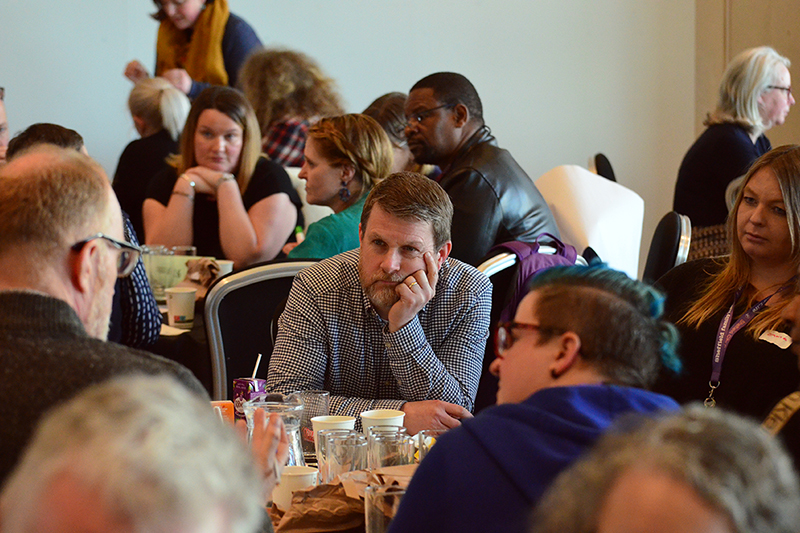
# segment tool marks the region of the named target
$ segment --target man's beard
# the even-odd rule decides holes
[[[398,274],[394,275],[388,275],[380,271],[369,277],[364,271],[360,261],[358,265],[360,282],[365,293],[372,304],[378,311],[383,310],[388,311],[400,298],[396,291],[395,286],[391,285],[386,285],[380,286],[375,283],[379,281],[389,281],[395,283],[400,283],[406,278]]]

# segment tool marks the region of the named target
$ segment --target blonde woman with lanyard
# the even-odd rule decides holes
[[[238,73],[251,51],[262,45],[253,29],[242,19],[229,11],[227,0],[153,0],[158,11],[151,16],[160,22],[158,33],[155,75],[165,78],[176,87],[193,99],[204,89],[211,85],[236,86]],[[127,64],[124,75],[135,84],[150,77],[149,72],[137,59]]]
[[[684,363],[684,372],[676,377],[662,375],[653,390],[672,396],[680,402],[704,401],[707,407],[720,406],[761,419],[783,397],[797,388],[800,377],[796,357],[786,349],[792,344],[780,312],[798,292],[796,276],[800,258],[800,145],[778,147],[760,157],[748,172],[727,223],[731,246],[731,256],[689,262],[672,270],[659,280],[658,284],[667,294],[666,317],[678,326],[682,339],[680,352]]]

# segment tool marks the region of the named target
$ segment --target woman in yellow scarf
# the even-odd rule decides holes
[[[155,76],[164,77],[192,99],[210,85],[222,85],[235,86],[240,68],[251,51],[262,44],[255,32],[243,19],[229,12],[227,0],[153,0],[158,10],[152,17],[161,22],[158,33]],[[126,65],[125,76],[135,83],[150,77],[149,72],[137,59]]]

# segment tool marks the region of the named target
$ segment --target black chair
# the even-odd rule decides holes
[[[313,265],[315,261],[303,260],[278,262],[257,265],[229,275],[217,281],[208,291],[205,303],[205,321],[211,360],[213,389],[212,400],[232,399],[232,379],[251,376],[258,352],[263,355],[256,377],[266,378],[269,361],[274,345],[270,330],[277,307],[284,305],[297,271]]]
[[[653,235],[642,278],[647,283],[653,283],[672,268],[685,262],[687,258],[691,241],[691,223],[688,217],[671,210],[660,221]]]
[[[615,175],[613,169],[609,160],[605,155],[601,153],[597,153],[594,157],[594,167],[597,174],[615,182],[617,181]]]
[[[481,376],[474,404],[474,414],[496,403],[498,384],[497,378],[490,373],[489,368],[495,357],[494,349],[496,328],[501,312],[509,303],[512,296],[512,291],[516,284],[517,270],[517,257],[513,253],[503,252],[488,259],[478,266],[478,270],[487,275],[492,283],[492,304],[490,316],[490,330],[484,356]]]

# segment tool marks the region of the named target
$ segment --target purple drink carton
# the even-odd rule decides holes
[[[265,394],[266,380],[257,378],[239,378],[233,380],[233,398],[235,419],[245,419],[245,415],[243,407],[243,403],[252,399],[258,396],[262,396]]]

